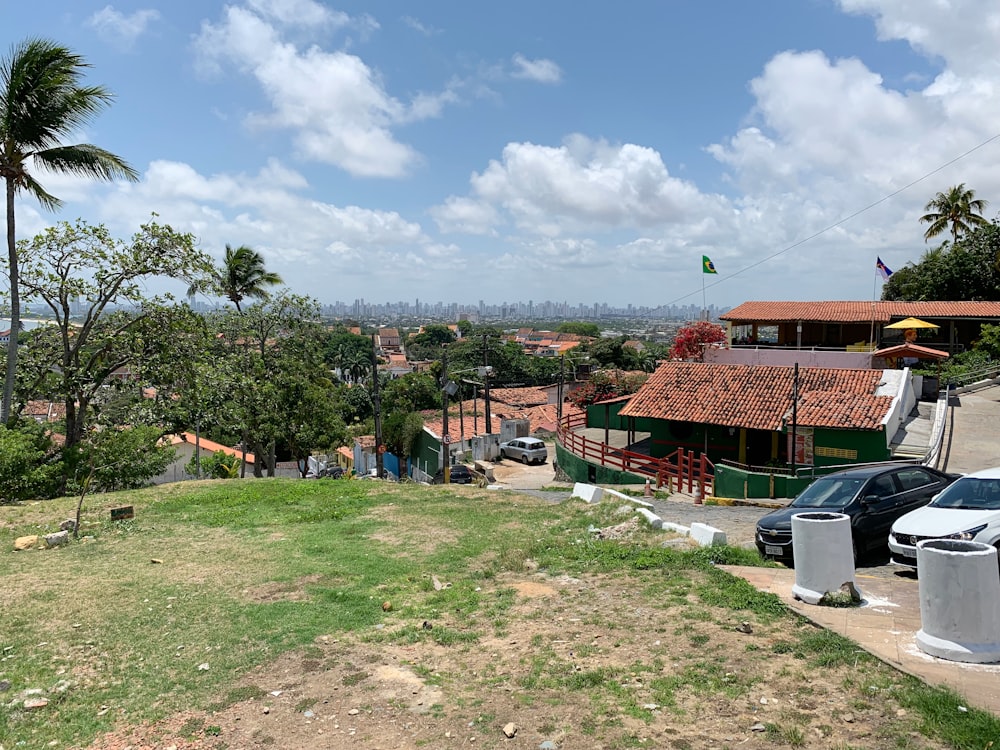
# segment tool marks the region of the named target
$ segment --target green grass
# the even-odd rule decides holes
[[[685,551],[659,548],[657,533],[644,527],[632,542],[597,541],[589,529],[621,522],[612,505],[548,504],[505,495],[473,500],[450,490],[374,483],[258,480],[196,483],[88,498],[82,533],[94,538],[56,550],[13,553],[14,537],[51,531],[72,512],[73,499],[0,509],[0,677],[13,685],[0,702],[0,745],[5,747],[86,746],[96,735],[117,725],[153,721],[192,706],[217,712],[234,703],[266,695],[259,685],[240,685],[238,678],[292,650],[324,669],[317,637],[353,633],[370,644],[429,644],[458,650],[476,647],[480,639],[509,637],[514,626],[515,590],[494,579],[539,568],[550,575],[625,577],[654,616],[647,636],[683,629],[694,649],[712,651],[717,641],[708,634],[733,618],[753,620],[756,628],[780,627],[781,638],[739,651],[758,659],[786,659],[816,668],[846,669],[860,702],[870,687],[908,711],[923,733],[957,748],[981,748],[1000,735],[998,719],[978,710],[958,711],[961,698],[898,675],[836,634],[803,625],[774,597],[719,569],[718,564],[761,564],[755,552],[724,547]],[[759,677],[727,669],[724,655],[689,654],[669,672],[656,652],[628,667],[580,666],[541,635],[531,637],[531,659],[518,681],[524,705],[556,705],[569,699],[585,701],[593,715],[577,731],[607,739],[607,746],[631,746],[634,738],[619,726],[621,714],[648,723],[652,714],[641,706],[651,700],[678,715],[681,697],[695,695],[711,700],[743,700]],[[575,659],[588,659],[625,637],[613,615],[596,607],[584,622],[605,632],[600,646],[579,645]],[[43,713],[20,710],[14,698],[28,687],[45,690],[51,706]],[[135,520],[111,523],[106,510],[122,503],[136,506]],[[364,684],[370,673],[362,664],[344,671],[343,686]],[[416,663],[414,670],[435,686],[457,679]],[[795,747],[803,741],[791,727],[775,727],[774,741]],[[183,731],[213,736],[221,730],[213,721],[193,720]],[[514,683],[512,678],[484,673],[482,685]]]

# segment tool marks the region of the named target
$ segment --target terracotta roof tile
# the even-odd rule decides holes
[[[524,407],[542,405],[548,403],[548,395],[544,389],[535,387],[521,387],[517,388],[495,388],[490,391],[491,401],[497,401],[511,406]]]
[[[466,439],[486,433],[485,415],[481,403],[478,408],[478,418],[474,414],[472,409],[467,402],[464,411],[464,433]],[[443,427],[442,415],[440,410],[429,410],[420,412],[424,420],[424,426],[437,438],[442,437]],[[462,431],[462,421],[460,417],[458,404],[453,404],[449,410],[449,431],[453,441],[457,443]],[[499,414],[494,412],[491,407],[491,420],[492,428],[490,432],[494,434],[499,434],[501,427],[501,419]],[[478,431],[474,433],[474,426],[478,426]]]
[[[209,440],[204,437],[197,438],[195,434],[187,432],[183,432],[169,437],[170,445],[175,446],[185,443],[189,444],[193,447],[197,444],[202,451],[207,451],[213,453],[220,451],[229,456],[242,459],[243,455],[240,450]],[[255,454],[248,452],[246,455],[246,461],[249,465],[255,463]]]
[[[556,432],[558,423],[558,404],[545,404],[511,412],[505,416],[512,419],[527,419],[529,423],[529,432],[534,433],[541,431],[548,432]],[[563,414],[564,418],[569,415],[582,414],[584,410],[568,402],[563,404]]]
[[[661,365],[621,412],[623,416],[644,417],[766,430],[780,430],[783,422],[790,423],[793,380],[793,368],[773,366],[718,365],[701,363],[669,362]],[[875,395],[883,377],[882,370],[858,370],[811,368],[800,368],[797,422],[802,426],[877,430],[891,407],[893,397]]]
[[[758,322],[771,323],[803,321],[814,322],[887,323],[896,318],[917,317],[971,318],[1000,319],[1000,302],[982,301],[929,301],[915,302],[893,301],[825,301],[807,302],[785,301],[748,301],[722,315],[720,319],[736,323]]]

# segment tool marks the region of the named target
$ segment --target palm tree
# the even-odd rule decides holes
[[[88,65],[82,57],[51,41],[31,37],[14,47],[9,57],[0,60],[0,173],[6,185],[6,214],[12,332],[20,329],[19,269],[15,235],[14,199],[18,192],[25,191],[34,196],[45,209],[56,210],[62,202],[47,192],[31,173],[35,167],[110,181],[117,177],[136,182],[139,174],[118,156],[91,144],[63,145],[61,139],[88,124],[114,98],[104,87],[81,85],[82,76]],[[5,378],[0,409],[0,422],[6,423],[10,415],[17,362],[18,335],[11,334],[8,344]]]
[[[950,227],[954,244],[960,234],[968,233],[975,226],[984,226],[990,223],[980,215],[988,205],[987,201],[975,198],[975,191],[967,188],[963,182],[944,192],[940,192],[926,204],[924,210],[929,212],[919,219],[920,222],[930,224],[924,235],[926,241],[942,233]]]
[[[242,245],[235,248],[226,243],[225,256],[221,268],[215,270],[207,283],[208,289],[213,292],[226,297],[234,303],[238,312],[241,312],[241,302],[246,298],[265,299],[269,296],[266,287],[284,283],[279,274],[266,271],[263,258],[259,253],[248,246]],[[200,288],[196,283],[188,292],[192,293]]]

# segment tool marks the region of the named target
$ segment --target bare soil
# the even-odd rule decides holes
[[[344,637],[322,636],[308,649],[286,655],[235,683],[237,701],[221,696],[218,710],[188,711],[156,725],[130,728],[97,739],[90,750],[124,750],[372,748],[540,748],[605,748],[806,747],[810,748],[943,747],[911,732],[906,715],[868,674],[861,678],[852,665],[818,668],[780,648],[811,625],[785,617],[771,623],[741,620],[739,613],[705,606],[692,594],[651,599],[642,589],[659,583],[650,578],[549,576],[531,571],[488,582],[496,592],[513,589],[515,600],[500,629],[483,616],[477,642],[441,645],[433,640],[434,627],[452,626],[446,613],[436,622],[390,622],[381,630]]]

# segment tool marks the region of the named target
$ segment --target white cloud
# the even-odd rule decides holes
[[[252,127],[288,129],[294,133],[294,142],[300,157],[338,166],[354,175],[372,177],[402,177],[422,160],[416,150],[396,138],[393,128],[405,123],[439,116],[443,106],[458,99],[452,86],[439,93],[419,93],[409,105],[389,95],[380,76],[358,56],[342,51],[327,51],[317,46],[302,49],[282,38],[281,31],[270,19],[274,12],[263,15],[253,11],[259,6],[273,7],[277,0],[255,0],[252,8],[228,6],[219,24],[205,23],[195,45],[202,64],[217,71],[226,63],[256,79],[270,102],[271,111],[252,115],[246,120]],[[352,23],[337,18],[337,24]]]
[[[261,17],[269,19],[285,25],[299,25],[309,27],[344,27],[350,23],[350,16],[343,12],[333,10],[313,0],[246,0],[247,6]]]
[[[422,22],[417,18],[410,16],[404,16],[400,19],[405,25],[425,36],[429,37],[441,33],[441,30]]]
[[[683,220],[693,212],[714,211],[719,202],[716,198],[700,195],[695,185],[670,176],[659,154],[652,149],[632,144],[614,144],[573,134],[558,148],[527,143],[510,143],[504,148],[502,159],[491,161],[486,169],[471,178],[472,198],[452,197],[432,211],[442,228],[483,233],[502,211],[522,230],[553,237],[568,232],[587,230],[604,231],[628,226],[649,227]]]
[[[541,83],[551,84],[560,83],[562,76],[562,72],[559,66],[551,60],[542,58],[531,60],[517,52],[512,59],[514,70],[511,74],[513,78],[530,80]]]
[[[499,213],[494,207],[485,202],[463,197],[452,196],[447,198],[444,204],[430,208],[430,212],[441,230],[445,232],[460,232],[470,234],[489,234],[499,221]]]
[[[88,26],[95,29],[100,37],[125,49],[130,49],[141,35],[146,32],[150,25],[160,19],[160,13],[154,9],[140,9],[127,16],[116,10],[110,4],[91,16],[86,22]]]

